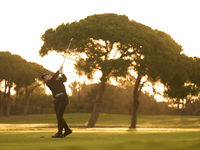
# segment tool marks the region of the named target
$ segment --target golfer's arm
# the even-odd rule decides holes
[[[65,74],[63,74],[62,77],[63,82],[66,82],[67,80],[67,76],[66,78]]]
[[[59,69],[53,76],[51,80],[56,80],[59,74]]]

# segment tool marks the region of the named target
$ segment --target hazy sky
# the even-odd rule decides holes
[[[200,0],[98,0],[100,1],[94,0],[0,0],[0,51],[9,51],[14,54],[18,54],[27,60],[30,61],[36,62],[53,71],[56,71],[62,63],[62,57],[54,53],[52,55],[41,58],[39,55],[39,51],[43,43],[40,38],[48,28],[55,28],[62,23],[67,23],[82,19],[92,14],[113,13],[127,15],[129,18],[153,28],[161,30],[171,35],[173,39],[182,45],[185,53],[190,56],[200,56],[200,49],[198,45],[200,38],[200,23],[199,19],[200,11]],[[70,69],[70,65],[68,65],[65,71]],[[70,63],[67,60],[66,63]]]

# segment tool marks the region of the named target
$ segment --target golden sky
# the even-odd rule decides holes
[[[48,28],[55,28],[62,23],[67,23],[82,19],[90,15],[95,14],[110,13],[123,14],[136,21],[149,26],[155,29],[161,30],[171,35],[173,39],[183,46],[184,53],[190,56],[200,56],[200,50],[199,46],[200,36],[200,23],[199,19],[200,11],[199,7],[200,5],[200,0],[101,0],[97,1],[93,0],[0,0],[0,51],[9,51],[14,54],[18,54],[27,60],[41,64],[49,70],[56,71],[62,64],[63,58],[55,53],[41,58],[39,55],[39,51],[43,43],[40,38]],[[66,64],[64,72],[67,74],[73,74],[71,61],[66,60]],[[78,76],[74,75],[67,78],[71,81]]]

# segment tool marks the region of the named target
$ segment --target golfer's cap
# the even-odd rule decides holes
[[[44,73],[41,77],[41,79],[45,79],[44,78],[45,75],[49,75],[49,73]]]

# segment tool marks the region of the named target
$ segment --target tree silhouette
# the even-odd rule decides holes
[[[95,72],[99,71],[101,72],[100,83],[93,111],[88,124],[88,127],[94,127],[99,115],[99,111],[106,84],[109,80],[109,79],[122,76],[123,77],[127,76],[131,72],[136,72],[137,74],[134,87],[132,103],[132,113],[131,128],[135,128],[137,120],[137,112],[139,104],[139,95],[144,84],[143,80],[145,80],[154,83],[159,81],[167,87],[171,87],[174,85],[168,86],[174,78],[174,76],[182,76],[176,72],[180,56],[182,51],[182,47],[174,41],[170,35],[158,30],[154,30],[149,27],[137,22],[133,20],[129,20],[127,16],[114,14],[102,14],[100,15],[94,15],[86,17],[78,22],[74,22],[70,24],[62,24],[55,29],[48,29],[41,38],[44,42],[44,43],[40,50],[40,55],[43,56],[48,54],[48,52],[54,50],[59,53],[65,51],[69,42],[72,36],[74,40],[71,46],[74,51],[85,54],[86,58],[79,59],[79,61],[75,64],[84,71],[88,78],[92,78]]]
[[[40,77],[44,72],[50,72],[42,66],[35,63],[28,62],[20,56],[18,55],[14,55],[9,52],[0,52],[0,80],[5,82],[4,89],[4,93],[8,96],[3,96],[5,97],[1,100],[1,104],[0,108],[1,116],[3,113],[3,103],[5,102],[5,98],[7,97],[7,108],[6,115],[9,116],[10,114],[10,91],[14,86],[16,91],[22,88],[24,88],[26,92],[25,93],[25,101],[24,114],[27,114],[29,99],[28,99],[31,92],[37,87],[41,85],[42,84],[37,81],[41,80]]]

